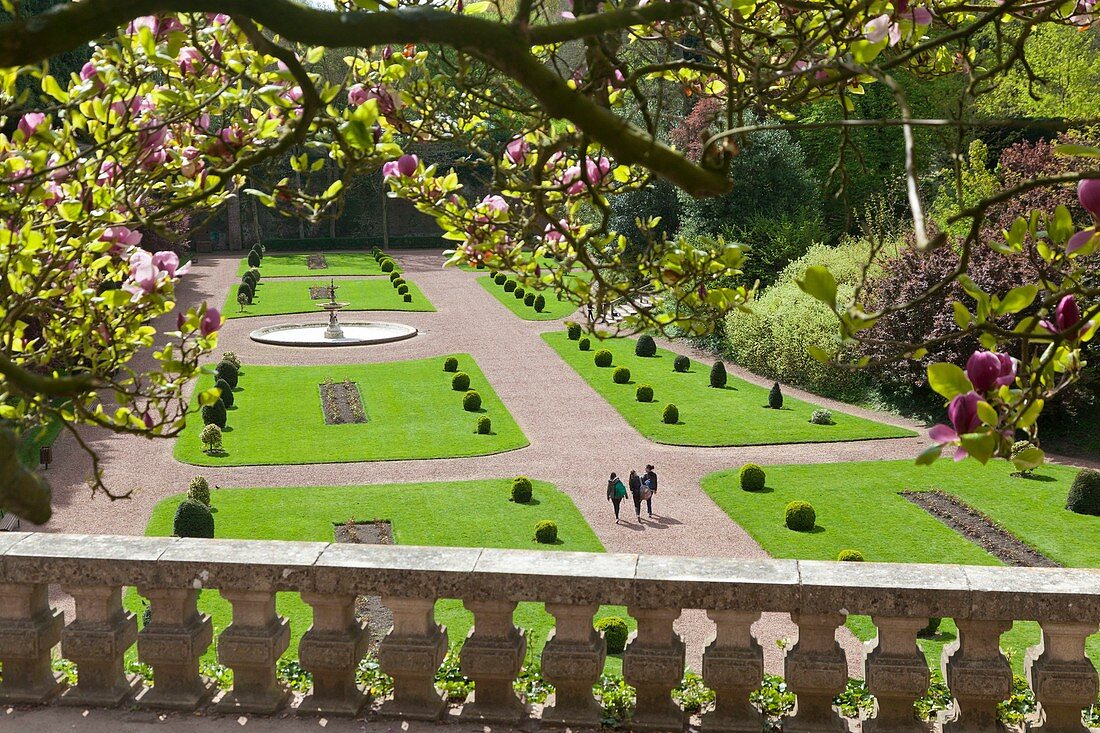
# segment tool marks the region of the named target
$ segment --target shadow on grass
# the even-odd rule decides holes
[[[1057,482],[1056,478],[1048,475],[1036,474],[1012,474],[1013,477],[1032,481],[1045,482]]]

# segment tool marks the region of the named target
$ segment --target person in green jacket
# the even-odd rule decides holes
[[[610,475],[607,488],[607,498],[613,504],[616,521],[616,524],[620,522],[619,515],[620,509],[620,505],[627,492],[626,488],[622,481],[618,478],[617,474],[613,472]]]

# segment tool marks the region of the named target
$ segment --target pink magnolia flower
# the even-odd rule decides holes
[[[1056,307],[1053,321],[1044,319],[1039,324],[1052,333],[1060,333],[1069,332],[1081,323],[1081,312],[1073,294],[1063,296]],[[1080,330],[1075,333],[1066,333],[1071,338],[1077,338],[1080,334]]]
[[[518,165],[523,162],[530,148],[529,143],[521,136],[517,136],[508,143],[505,149],[505,155],[513,164]]]
[[[547,243],[559,243],[564,239],[568,224],[567,220],[561,219],[556,224],[552,222],[546,225],[544,232],[544,238]]]
[[[84,82],[97,76],[98,76],[98,70],[94,62],[88,60],[82,67],[80,71],[80,77]]]
[[[1097,233],[1097,227],[1091,227],[1074,234],[1068,241],[1065,248],[1066,254],[1071,254],[1086,246]]]
[[[49,158],[47,164],[48,172],[47,176],[51,181],[60,182],[67,180],[70,176],[72,172],[71,167],[60,165],[61,161],[61,156],[56,153],[52,153]]]
[[[170,251],[159,251],[153,254],[152,261],[153,265],[166,273],[169,278],[173,278],[177,276],[181,276],[189,271],[190,262],[180,268],[178,255],[174,252]]]
[[[977,412],[977,405],[982,399],[976,392],[972,391],[967,393],[958,395],[951,400],[948,407],[948,417],[953,425],[937,424],[929,432],[929,437],[933,442],[941,445],[958,442],[961,435],[973,432],[982,424]],[[956,450],[954,457],[955,461],[960,461],[967,456],[967,451],[960,445]]]
[[[101,163],[97,177],[97,182],[104,184],[111,184],[122,172],[122,167],[116,162],[112,160],[106,160]]]
[[[392,93],[382,85],[378,85],[370,88],[367,94],[367,98],[377,100],[378,109],[380,114],[387,117],[393,114],[401,108],[402,104],[400,98]]]
[[[388,44],[383,50],[382,55],[383,60],[388,61],[392,58],[394,51],[392,44]]]
[[[348,89],[348,102],[352,105],[359,106],[366,102],[370,98],[366,87],[362,84],[355,84]]]
[[[226,14],[222,13],[213,14],[208,12],[207,16],[209,21],[214,25],[227,26],[230,21],[230,16]]]
[[[873,44],[879,43],[886,39],[890,30],[891,20],[889,15],[882,14],[869,21],[864,25],[863,30],[866,40]]]
[[[390,178],[400,176],[397,161],[390,161],[383,164],[382,171],[383,178]]]
[[[977,393],[984,393],[993,388],[1013,384],[1016,377],[1016,362],[1012,357],[1006,354],[987,351],[975,351],[968,359],[966,367],[966,374]]]
[[[199,325],[200,331],[203,336],[208,336],[217,331],[221,327],[223,319],[218,309],[213,307],[208,307]]]
[[[1078,199],[1082,207],[1092,215],[1095,219],[1100,220],[1100,179],[1084,179],[1079,181],[1077,193]]]
[[[128,248],[140,244],[143,235],[140,231],[132,230],[125,226],[118,225],[107,227],[104,231],[100,238],[101,241],[111,242],[117,245]]]
[[[156,291],[161,279],[161,270],[154,264],[152,255],[147,250],[139,249],[129,258],[130,272],[130,277],[122,286],[123,290],[132,293],[134,302],[138,301],[145,295]]]
[[[47,193],[42,202],[47,208],[51,208],[66,197],[62,188],[56,182],[50,181],[45,184],[44,188]]]
[[[400,157],[397,162],[397,169],[401,176],[412,177],[417,171],[419,167],[419,160],[417,156],[412,154],[405,154]]]
[[[502,213],[509,211],[509,206],[505,199],[499,195],[488,195],[481,200],[481,205],[487,207],[490,211]]]
[[[39,112],[31,112],[25,114],[20,118],[17,129],[23,134],[24,139],[28,139],[45,126],[48,128],[46,124],[46,114]]]
[[[177,63],[182,73],[189,74],[202,70],[206,65],[206,61],[201,51],[197,48],[190,46],[185,46],[180,49],[177,55]]]

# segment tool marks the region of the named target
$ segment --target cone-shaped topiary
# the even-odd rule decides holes
[[[178,505],[173,521],[173,534],[178,537],[207,538],[213,538],[215,529],[213,515],[205,504],[190,499],[186,499]]]
[[[244,305],[252,305],[253,294],[250,288],[244,284],[238,285],[237,291],[238,303]],[[241,303],[242,297],[245,302]]]
[[[785,523],[788,528],[795,531],[804,532],[808,532],[814,529],[816,522],[816,513],[812,506],[808,502],[796,500],[787,504],[785,511]]]
[[[453,356],[450,356],[445,359],[443,367],[443,371],[452,373],[457,372],[459,363],[457,358]]]
[[[541,293],[534,298],[533,307],[536,312],[541,312],[545,310],[545,298]]]
[[[214,375],[216,380],[224,380],[232,388],[236,388],[238,384],[239,374],[238,369],[229,362],[223,361],[216,365]]]
[[[215,386],[221,390],[220,399],[226,409],[231,408],[234,402],[234,397],[232,389],[224,379],[218,379],[216,381]]]
[[[638,386],[636,390],[636,401],[646,403],[652,402],[653,398],[653,390],[652,386],[643,384]]]
[[[519,503],[526,503],[531,501],[533,493],[532,483],[528,477],[520,476],[513,480],[511,492],[512,501]]]
[[[781,409],[783,405],[783,395],[779,383],[775,382],[770,390],[768,398],[768,406],[772,409]]]
[[[578,347],[580,351],[589,351],[591,347],[591,340],[587,337],[581,337],[578,342]]]
[[[227,420],[227,415],[224,403],[220,399],[209,405],[203,406],[201,410],[201,415],[204,425],[208,425],[213,424],[224,430]]]
[[[197,501],[207,506],[210,506],[210,489],[207,480],[202,476],[195,476],[190,480],[187,496],[188,499]]]
[[[630,382],[631,373],[628,367],[621,366],[616,368],[613,374],[613,381],[617,384],[626,384]]]
[[[605,349],[601,349],[594,354],[594,362],[597,367],[605,368],[611,366],[613,359],[611,352]]]
[[[467,373],[459,371],[453,375],[451,385],[453,390],[458,391],[465,391],[469,389],[470,385],[470,378]]]
[[[541,544],[553,544],[557,542],[558,532],[556,523],[550,520],[541,520],[536,524],[535,533],[535,541]]]
[[[479,393],[474,390],[468,390],[464,396],[463,401],[463,407],[465,411],[475,412],[481,409],[482,399]]]
[[[725,387],[728,379],[725,364],[721,361],[716,361],[712,367],[710,374],[710,386],[713,388],[721,388]]]
[[[678,355],[674,360],[674,371],[682,373],[686,372],[690,369],[691,363],[689,357],[682,355]]]
[[[510,293],[515,291],[517,286],[516,281],[512,280],[507,280],[503,286],[504,291]]]
[[[261,256],[255,249],[249,252],[247,259],[250,267],[259,267],[261,263]]]
[[[1086,468],[1079,471],[1076,475],[1068,493],[1066,508],[1071,511],[1080,514],[1100,516],[1100,472]]]
[[[602,632],[605,641],[607,654],[618,654],[624,651],[629,634],[629,628],[625,620],[619,617],[604,617],[595,621],[594,627],[597,632]]]
[[[491,433],[492,426],[491,425],[491,419],[487,416],[483,415],[477,419],[475,433],[486,435]]]
[[[677,406],[674,404],[670,403],[665,406],[662,415],[662,419],[665,424],[677,424],[679,421],[679,414]]]
[[[652,357],[656,355],[656,345],[652,336],[645,334],[637,340],[635,347],[635,354],[640,357]]]
[[[762,468],[756,464],[750,463],[742,466],[739,472],[739,481],[741,489],[748,491],[760,491],[765,488],[766,476]]]
[[[575,323],[568,323],[566,327],[567,331],[567,335],[570,340],[578,340],[581,336],[582,330],[580,325]]]
[[[860,551],[852,549],[843,549],[838,554],[837,561],[856,562],[862,562],[866,560]]]
[[[527,293],[524,297],[523,301],[526,306],[530,307],[534,307],[535,298],[536,296],[532,293]]]

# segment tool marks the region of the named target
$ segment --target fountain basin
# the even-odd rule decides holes
[[[365,345],[387,343],[411,338],[417,335],[417,329],[404,324],[384,322],[341,322],[342,337],[330,338],[325,336],[329,324],[286,324],[264,327],[250,332],[250,338],[259,343],[288,346],[328,347]]]

